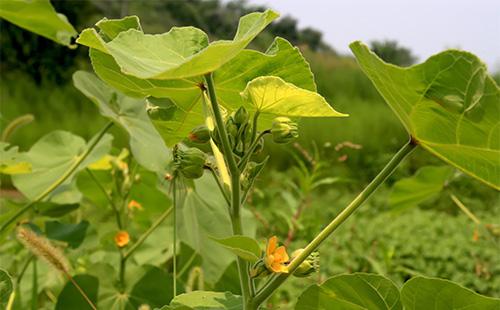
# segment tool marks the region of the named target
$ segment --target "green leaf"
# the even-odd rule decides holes
[[[416,174],[408,178],[401,179],[394,184],[389,200],[390,206],[395,209],[404,209],[410,207],[416,206],[421,203],[426,201],[440,193],[453,172],[453,168],[446,166],[426,166],[419,169]]]
[[[66,204],[61,204],[50,201],[51,202],[40,202],[36,204],[35,203],[34,209],[41,215],[49,217],[61,217],[79,208],[80,205],[78,203]]]
[[[15,187],[31,200],[33,200],[47,189],[47,188],[67,172],[72,165],[79,160],[81,155],[88,149],[88,144],[80,137],[64,131],[54,131],[44,136],[33,145],[29,151],[23,157],[24,160],[32,163],[32,172],[28,174],[14,175],[12,178]],[[108,153],[111,147],[112,135],[106,134],[94,149],[62,186],[72,183],[72,177],[79,171]]]
[[[77,310],[86,310],[91,309],[90,306],[79,291],[71,281],[68,281],[57,298],[57,302],[55,306],[55,310],[64,310],[68,309]],[[87,274],[81,274],[73,277],[73,279],[84,292],[91,301],[95,306],[97,303],[97,299],[99,286],[99,282],[98,278]]]
[[[79,90],[99,107],[100,113],[104,116],[120,124],[128,133],[130,137],[130,146],[133,154],[137,161],[144,167],[152,171],[162,171],[171,160],[171,152],[165,145],[160,136],[152,124],[146,112],[146,102],[142,99],[136,99],[128,97],[108,86],[93,74],[82,71],[77,71],[73,76],[73,80],[75,87]]]
[[[141,305],[149,305],[151,310],[156,307],[160,307],[167,304],[172,300],[173,294],[173,289],[172,285],[173,281],[173,277],[164,270],[153,266],[148,266],[148,270],[145,273],[134,286],[130,294],[129,301],[135,309],[139,309]]]
[[[74,249],[80,246],[84,239],[89,225],[89,221],[84,220],[77,224],[70,224],[62,223],[58,221],[45,221],[45,232],[48,238],[50,239],[62,241],[68,243],[69,247]]]
[[[268,113],[276,115],[294,117],[335,117],[348,116],[334,110],[322,96],[315,92],[300,88],[290,83],[285,82],[282,78],[271,76],[261,76],[249,82],[242,94],[243,98],[251,103],[257,111],[264,113]]]
[[[271,22],[278,17],[277,13],[271,10],[263,12],[251,13],[241,18],[236,35],[233,40],[226,40],[216,41],[209,44],[207,35],[202,31],[193,27],[174,27],[167,33],[156,35],[144,34],[141,30],[131,29],[121,32],[109,42],[104,42],[94,36],[98,36],[97,32],[89,30],[84,31],[85,35],[78,38],[77,42],[111,55],[124,73],[144,79],[179,79],[202,75],[214,71],[233,58],[243,49]]]
[[[179,239],[188,245],[198,253],[202,258],[202,266],[206,282],[214,284],[220,277],[226,268],[236,259],[228,251],[213,241],[209,236],[221,238],[232,234],[231,222],[227,210],[226,203],[213,179],[209,174],[205,174],[203,177],[194,181],[195,188],[186,188],[186,194],[183,203],[179,203],[178,221],[179,229],[178,233]],[[255,225],[251,216],[246,210],[242,210],[243,222],[244,231],[245,235],[251,236],[255,234]]]
[[[358,310],[363,309],[375,310],[384,309],[398,309],[402,310],[399,291],[395,285],[388,279],[380,275],[360,273],[341,275],[330,278],[320,285],[313,285],[306,289],[299,298],[295,309],[299,310],[342,309],[354,309]]]
[[[261,249],[258,243],[255,239],[245,236],[236,235],[226,238],[219,239],[215,238],[210,238],[228,249],[241,258],[250,262],[255,262],[260,258],[261,254]]]
[[[111,40],[115,38],[120,32],[126,31],[130,29],[134,29],[138,31],[142,31],[142,26],[141,28],[139,17],[134,15],[135,16],[128,16],[121,19],[110,19],[104,18],[95,24],[104,34],[107,38],[107,39]]]
[[[7,174],[11,175],[28,173],[31,172],[31,163],[22,160],[22,155],[18,151],[18,147],[14,146],[10,147],[8,143],[4,142],[0,142],[0,174]]]
[[[10,276],[5,270],[1,269],[0,269],[0,306],[5,307],[13,290],[13,284]]]
[[[131,96],[138,97],[144,97],[151,96],[159,98],[169,98],[173,103],[167,102],[163,104],[154,102],[162,112],[159,117],[152,117],[154,124],[168,145],[172,145],[185,138],[192,128],[204,123],[203,109],[201,103],[201,90],[197,84],[204,82],[200,77],[180,80],[143,80],[121,73],[120,69],[112,57],[93,48],[90,53],[93,67],[99,77],[114,87]],[[265,53],[251,50],[243,50],[237,56],[217,70],[214,79],[215,86],[219,102],[228,112],[234,111],[243,105],[250,111],[255,111],[255,107],[243,99],[240,94],[245,88],[247,83],[258,76],[265,75],[281,77],[285,81],[294,85],[310,91],[317,91],[313,76],[308,64],[298,49],[293,47],[289,42],[277,37]],[[260,123],[265,126],[265,121]]]
[[[77,33],[65,16],[56,12],[52,6],[49,0],[2,0],[0,8],[0,17],[20,27],[47,38],[60,44],[65,45],[71,48],[76,48],[76,45],[71,44],[72,37],[76,37]]]
[[[243,309],[242,299],[241,296],[236,296],[228,292],[222,293],[224,292],[198,291],[194,291],[189,293],[179,295],[174,298],[169,306],[162,308],[163,309],[184,309],[179,307],[188,307],[195,310],[206,310],[210,309],[227,310],[238,310]]]
[[[354,42],[350,46],[360,65],[389,105],[400,119],[407,130],[422,147],[439,158],[498,190],[500,186],[500,89],[488,74],[486,66],[474,55],[463,51],[451,50],[434,55],[422,64],[407,68],[403,68],[385,63],[360,42]]]
[[[435,309],[451,309],[486,310],[500,309],[500,299],[496,298],[492,298],[480,295],[453,282],[443,279],[420,277],[415,277],[406,282],[401,291],[401,300],[406,310]]]

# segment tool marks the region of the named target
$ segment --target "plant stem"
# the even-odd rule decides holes
[[[283,283],[308,256],[319,247],[322,242],[327,238],[346,220],[368,199],[371,195],[393,172],[408,154],[412,152],[418,144],[412,139],[400,149],[390,161],[357,197],[318,234],[305,248],[296,258],[292,260],[288,267],[288,273],[282,273],[275,276],[258,292],[251,302],[251,309],[256,309]]]
[[[179,178],[175,178],[174,177],[172,186],[173,202],[173,256],[173,296],[174,298],[177,294],[177,202],[176,195],[177,197],[176,187],[177,179]]]
[[[168,216],[173,210],[173,207],[171,207],[164,212],[160,215],[160,216],[145,233],[142,234],[139,238],[132,246],[129,250],[125,252],[123,256],[125,260],[129,258],[133,253],[147,238]]]
[[[271,133],[271,131],[269,130],[265,130],[264,132],[263,130],[255,140],[251,140],[253,141],[251,146],[250,146],[248,150],[240,161],[239,166],[240,171],[243,171],[248,161],[253,154],[255,150],[258,145],[259,140],[267,134]]]
[[[117,224],[119,229],[122,230],[123,228],[119,210],[118,209],[112,198],[90,169],[86,168],[87,173],[89,174],[91,178],[96,184],[101,191],[102,191],[111,207],[112,207],[115,214]]]
[[[70,281],[75,287],[79,292],[85,300],[93,310],[97,310],[96,306],[93,303],[84,291],[73,278],[70,274],[66,273],[66,275]]]
[[[459,207],[461,211],[465,213],[476,225],[480,225],[481,223],[481,221],[464,205],[454,194],[450,194],[450,197],[455,204]]]
[[[37,263],[37,259],[33,259],[33,268],[32,287],[31,306],[32,310],[37,310],[38,308],[38,278]]]
[[[0,229],[0,232],[2,232],[19,217],[30,209],[31,207],[45,198],[53,191],[68,179],[76,170],[80,165],[90,154],[97,145],[107,131],[112,127],[113,123],[109,122],[97,135],[87,149],[73,164],[64,174],[47,188],[44,192],[39,195],[33,200],[27,204],[4,223]]]
[[[230,145],[228,137],[217,99],[213,80],[211,72],[205,76],[208,92],[215,121],[222,146],[224,155],[227,162],[231,177],[231,220],[233,232],[234,235],[242,235],[240,208],[241,201],[240,196],[240,172]],[[241,289],[245,307],[250,297],[249,276],[247,270],[247,262],[237,256],[237,262]]]

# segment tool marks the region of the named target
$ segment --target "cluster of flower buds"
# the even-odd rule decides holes
[[[189,179],[195,179],[199,178],[203,175],[204,171],[207,161],[207,156],[204,152],[197,148],[193,147],[184,149],[176,148],[174,150],[174,162],[176,170],[180,172],[183,176]]]
[[[273,121],[271,132],[273,139],[274,143],[284,144],[288,143],[292,141],[298,137],[298,125],[290,119],[286,117],[276,117]]]

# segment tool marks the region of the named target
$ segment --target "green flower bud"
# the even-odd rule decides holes
[[[234,117],[229,117],[226,121],[226,130],[228,135],[234,138],[238,135],[238,128],[233,118]]]
[[[260,138],[255,148],[254,153],[255,154],[257,154],[261,152],[264,148],[264,138],[262,138],[264,137]]]
[[[210,139],[210,132],[207,127],[208,126],[202,125],[196,127],[189,133],[188,138],[191,142],[199,143],[202,144],[208,142]]]
[[[200,178],[203,174],[206,161],[207,157],[205,153],[197,148],[187,148],[189,149],[182,150],[178,149],[176,153],[175,157],[177,168],[184,177],[191,179],[195,179]]]
[[[299,266],[294,272],[293,275],[297,277],[307,277],[313,273],[319,270],[319,252],[315,251],[316,252],[311,253]],[[292,260],[305,250],[303,249],[299,249],[295,251],[291,254]]]
[[[246,124],[247,123],[249,119],[249,115],[246,109],[242,106],[235,112],[234,116],[234,120],[235,124],[239,127]]]
[[[271,131],[273,138],[273,142],[283,144],[290,142],[298,137],[298,127],[296,123],[286,117],[276,117],[273,122]]]
[[[250,271],[250,277],[253,278],[262,278],[267,276],[271,274],[271,271],[269,271],[265,264],[264,259],[260,258],[257,262],[255,262]]]

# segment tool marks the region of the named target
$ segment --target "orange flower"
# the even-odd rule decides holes
[[[277,273],[288,273],[288,270],[286,264],[289,260],[289,257],[284,246],[277,247],[278,243],[278,240],[276,236],[274,236],[269,239],[266,249],[266,255],[264,261],[267,268],[271,271]]]
[[[124,231],[120,231],[115,235],[114,239],[117,246],[121,248],[122,247],[124,247],[129,243],[130,239],[128,232]]]
[[[128,205],[128,208],[131,209],[135,208],[139,210],[142,210],[143,209],[141,204],[134,200],[131,200]]]

